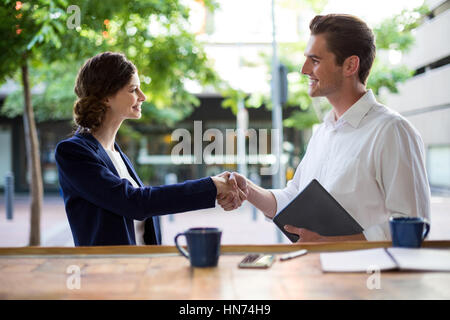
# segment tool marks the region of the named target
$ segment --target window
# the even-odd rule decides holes
[[[450,145],[437,145],[435,146],[428,146],[428,152],[427,163],[429,180],[431,187],[449,189],[450,191]]]

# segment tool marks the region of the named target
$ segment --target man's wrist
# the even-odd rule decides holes
[[[247,185],[248,194],[247,199],[250,203],[254,204],[255,193],[257,192],[255,185],[255,184],[248,179],[246,179]]]
[[[271,191],[260,187],[251,181],[247,179],[247,183],[248,195],[247,200],[261,211],[267,218],[272,219],[276,214],[276,210],[277,206],[275,197]]]

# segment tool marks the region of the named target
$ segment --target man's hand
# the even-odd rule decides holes
[[[245,192],[239,188],[238,183],[232,176],[231,172],[224,172],[224,173],[211,177],[216,186],[217,190],[217,199],[224,210],[227,211],[233,210],[241,206],[242,202],[247,199],[248,192]],[[243,188],[246,190],[246,186]]]
[[[352,235],[342,236],[323,236],[307,229],[302,228],[298,228],[291,225],[285,225],[284,228],[287,232],[298,235],[299,239],[296,243],[303,242],[325,242],[348,241],[357,241],[366,240],[366,239],[363,233],[356,234]]]
[[[237,208],[247,199],[249,191],[247,185],[247,181],[245,177],[235,172],[231,173],[225,172],[220,175],[227,178],[229,183],[238,189],[240,203],[237,205],[231,201],[229,197],[218,195],[217,199],[219,204],[226,211],[233,210]]]
[[[302,242],[315,242],[326,241],[326,237],[323,237],[319,234],[304,228],[298,228],[291,225],[285,225],[284,228],[287,232],[298,235],[299,237],[299,241],[298,239],[297,243]]]
[[[232,172],[229,178],[232,182],[234,180],[239,188],[240,189],[244,192],[244,193],[248,198],[249,190],[246,177],[236,172]]]

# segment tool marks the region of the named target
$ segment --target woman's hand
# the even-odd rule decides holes
[[[239,196],[242,204],[242,202],[248,199],[249,190],[247,185],[247,181],[245,177],[235,172],[231,173],[225,172],[218,176],[222,176],[228,178],[228,183],[230,183],[234,186],[238,188],[239,192]],[[238,208],[240,204],[237,206],[233,206],[229,198],[220,196],[216,197],[220,206],[226,211],[231,210]]]

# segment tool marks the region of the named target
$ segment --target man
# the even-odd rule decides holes
[[[309,96],[314,97],[324,96],[328,99],[333,108],[325,117],[323,122],[313,134],[304,157],[299,165],[293,178],[283,190],[269,190],[260,187],[236,173],[232,176],[243,189],[248,188],[248,200],[271,219],[280,211],[315,178],[321,183],[364,229],[362,233],[348,236],[324,237],[310,230],[285,225],[286,231],[299,235],[300,241],[381,240],[390,240],[389,215],[396,214],[411,216],[419,216],[429,219],[430,192],[425,167],[423,143],[418,133],[407,120],[395,112],[377,102],[371,90],[366,90],[366,83],[375,55],[375,47],[373,33],[364,22],[354,16],[330,14],[323,16],[316,16],[310,23],[311,36],[305,51],[306,60],[300,72],[309,77]],[[225,210],[231,210],[234,205],[220,199],[219,202]]]

